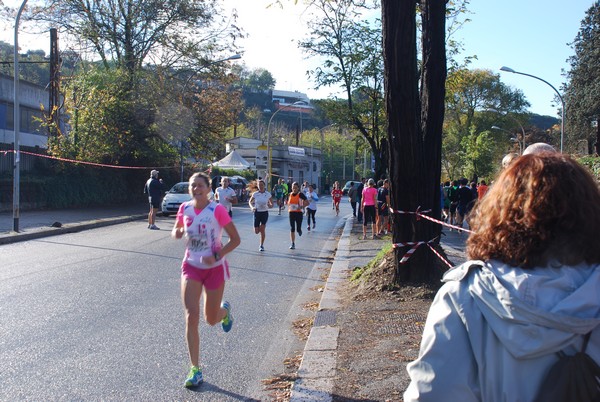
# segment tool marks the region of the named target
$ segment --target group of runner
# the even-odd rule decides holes
[[[284,180],[280,178],[272,189],[272,193],[266,190],[265,180],[259,179],[256,184],[251,184],[252,193],[249,199],[248,203],[254,214],[254,221],[253,225],[256,234],[260,234],[260,239],[259,252],[265,251],[264,245],[266,224],[268,220],[268,211],[273,205],[272,198],[274,197],[278,207],[278,215],[281,215],[281,211],[287,206],[288,215],[290,224],[290,244],[289,249],[295,250],[296,232],[300,237],[302,234],[302,229],[303,217],[305,210],[307,215],[307,231],[314,230],[316,223],[316,215],[318,196],[313,186],[306,182],[303,183],[302,188],[297,182],[291,183],[291,193],[288,185]]]

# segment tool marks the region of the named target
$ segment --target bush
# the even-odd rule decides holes
[[[95,206],[127,205],[145,202],[146,197],[143,193],[144,185],[149,176],[147,171],[129,171],[113,169],[91,169],[87,167],[70,166],[56,170],[50,169],[40,173],[23,173],[20,179],[20,209],[42,209],[73,208]],[[9,210],[12,205],[12,177],[5,177],[0,180],[0,209]]]
[[[594,156],[584,156],[586,157],[579,158],[578,161],[583,165],[587,167],[596,179],[598,181],[600,181],[600,157]]]

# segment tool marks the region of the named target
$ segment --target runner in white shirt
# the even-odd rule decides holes
[[[265,191],[265,182],[262,180],[258,180],[258,191],[253,192],[249,200],[249,205],[254,214],[254,226],[255,234],[260,234],[260,242],[259,251],[264,251],[265,232],[266,224],[268,220],[268,209],[273,207],[271,192]]]
[[[222,177],[221,182],[221,186],[215,189],[215,200],[217,201],[226,208],[228,212],[230,217],[232,217],[232,205],[237,203],[237,197],[235,191],[230,186],[229,188],[230,181],[228,177]]]

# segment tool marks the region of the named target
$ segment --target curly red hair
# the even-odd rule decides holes
[[[575,265],[584,261],[591,264],[600,262],[600,189],[589,171],[570,157],[559,153],[544,153],[520,156],[504,171],[472,212],[470,224],[474,232],[467,241],[467,254],[469,258],[483,260],[496,259],[512,266],[519,266],[524,268],[545,267],[551,260],[567,265]]]

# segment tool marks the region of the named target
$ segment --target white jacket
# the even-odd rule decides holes
[[[415,401],[503,401],[516,402],[533,400],[546,373],[557,360],[556,352],[563,350],[570,355],[581,349],[583,335],[593,330],[586,352],[596,361],[600,363],[600,265],[582,265],[567,267],[526,269],[511,267],[497,261],[469,261],[447,272],[444,276],[445,283],[435,297],[427,318],[418,359],[407,366],[411,382],[404,395],[404,402]]]

